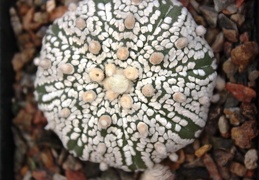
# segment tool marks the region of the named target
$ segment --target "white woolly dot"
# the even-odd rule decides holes
[[[59,113],[59,116],[65,118],[67,118],[70,114],[71,113],[69,109],[67,108],[62,109]]]
[[[148,132],[148,127],[145,123],[141,122],[139,122],[137,126],[137,129],[140,134],[141,137],[145,138],[148,136],[149,130]]]
[[[144,96],[149,97],[153,96],[155,94],[155,90],[153,86],[151,85],[153,84],[148,84],[142,87],[142,92]]]
[[[89,49],[90,53],[95,54],[96,55],[97,53],[98,55],[101,49],[101,45],[98,41],[92,40],[89,44]]]
[[[40,58],[36,57],[36,59],[35,57],[33,61],[34,65],[38,66],[40,61]]]
[[[127,94],[123,94],[123,95],[120,99],[120,104],[122,107],[122,108],[126,109],[130,109],[131,108],[133,104],[133,100],[131,96]]]
[[[186,101],[186,97],[183,93],[179,92],[175,92],[177,93],[174,93],[173,98],[176,102],[182,103]]]
[[[214,103],[218,102],[220,99],[220,94],[216,93],[218,94],[214,94],[210,99],[211,102]]]
[[[102,129],[108,129],[106,128],[110,126],[112,121],[111,122],[111,117],[107,115],[102,115],[99,119],[99,124]]]
[[[173,162],[174,162],[178,161],[179,157],[176,153],[171,153],[169,156],[170,160]]]
[[[112,76],[116,71],[116,66],[113,64],[106,64],[105,67],[105,74],[108,76]]]
[[[158,52],[154,52],[150,57],[149,61],[150,61],[151,64],[155,65],[159,64],[163,61],[164,57],[164,55],[162,53]]]
[[[105,144],[106,143],[99,143],[97,146],[97,152],[101,153],[99,154],[104,154],[106,152],[107,148]]]
[[[81,30],[85,28],[86,27],[86,23],[85,20],[81,18],[77,18],[75,24],[75,26]]]
[[[177,124],[175,126],[175,131],[178,132],[181,130],[181,126]]]
[[[133,14],[129,14],[126,18],[124,24],[125,22],[125,27],[128,29],[133,29],[135,25],[135,18]]]
[[[100,163],[99,167],[101,171],[105,171],[109,168],[107,163],[103,162],[100,162]]]
[[[96,98],[96,93],[92,90],[88,90],[90,91],[87,91],[82,94],[82,98],[84,102],[90,103],[94,101]]]
[[[118,59],[122,60],[126,60],[129,56],[129,52],[127,47],[121,47],[117,50],[117,54],[116,52]]]
[[[73,65],[69,64],[71,63],[65,63],[67,64],[62,64],[59,66],[59,70],[60,69],[62,73],[67,74],[72,74],[74,72],[74,68]]]
[[[110,101],[112,101],[116,99],[119,95],[119,94],[111,90],[107,90],[105,95],[106,96],[104,97]]]
[[[124,70],[124,74],[126,78],[130,80],[134,80],[138,78],[139,74],[138,69],[134,67],[129,66]]]
[[[178,39],[175,43],[176,48],[178,49],[182,49],[188,45],[188,43],[189,43],[187,38],[183,37],[182,37]]]
[[[39,62],[39,66],[44,69],[46,69],[50,68],[51,64],[51,61],[48,59],[43,59]]]
[[[209,105],[210,101],[210,99],[206,96],[201,97],[199,99],[199,103],[203,105]]]
[[[215,88],[220,91],[224,90],[225,88],[225,83],[226,85],[225,79],[221,78],[223,77],[217,76],[216,80],[216,84]]]
[[[206,32],[206,30],[204,26],[200,25],[196,27],[196,34],[199,36],[203,36]]]
[[[137,5],[141,3],[143,1],[141,0],[132,0],[132,3]]]
[[[74,3],[69,3],[68,8],[69,11],[75,11],[77,9],[77,5]]]
[[[102,70],[98,68],[94,68],[90,70],[89,75],[89,76],[92,81],[101,82],[104,78],[104,74]]]
[[[165,145],[160,142],[156,142],[154,145],[155,149],[159,154],[164,156],[165,155],[167,154],[166,147]]]

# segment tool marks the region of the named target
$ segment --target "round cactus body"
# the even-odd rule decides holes
[[[210,48],[204,39],[205,29],[201,26],[197,26],[187,9],[175,0],[83,0],[76,6],[71,5],[69,11],[61,18],[56,20],[49,29],[44,39],[39,61],[35,84],[35,94],[39,107],[44,113],[48,121],[47,128],[53,130],[60,138],[65,147],[72,153],[82,159],[100,163],[100,168],[104,170],[110,166],[129,171],[142,170],[152,167],[174,152],[193,142],[205,126],[216,75],[216,63]]]

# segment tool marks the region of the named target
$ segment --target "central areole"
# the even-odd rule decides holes
[[[124,75],[120,74],[114,74],[113,76],[109,77],[105,80],[105,83],[113,92],[121,94],[127,91],[129,87],[130,83],[130,82]]]

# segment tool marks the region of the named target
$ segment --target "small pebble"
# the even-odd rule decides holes
[[[230,92],[232,95],[233,96],[238,100],[242,102],[247,102],[247,103],[251,102],[252,99],[256,97],[256,92],[252,89],[241,84],[227,83],[226,86],[226,90]]]
[[[259,71],[257,70],[252,71],[250,72],[248,77],[249,81],[255,81],[259,76]]]
[[[216,84],[215,88],[219,91],[221,91],[225,89],[225,83],[226,85],[225,78],[224,80],[221,76],[217,76],[216,83]]]
[[[223,63],[223,70],[227,76],[227,78],[228,78],[230,82],[234,82],[236,81],[234,76],[236,73],[238,69],[238,67],[234,64],[232,63],[231,59],[229,59]]]
[[[214,4],[214,7],[217,12],[220,12],[221,11],[234,2],[234,0],[213,0]]]
[[[251,120],[256,120],[257,115],[258,111],[256,105],[253,103],[241,103],[240,107],[241,111],[241,113],[246,119]]]
[[[200,148],[195,151],[195,156],[199,158],[201,157],[209,151],[212,147],[212,145],[210,144],[206,144],[200,147]]]
[[[81,169],[82,169],[82,165],[79,160],[72,156],[73,155],[68,155],[66,160],[65,161],[62,165],[62,168],[66,170],[70,170],[77,171]]]
[[[222,13],[220,13],[218,17],[219,19],[219,21],[218,22],[220,27],[223,28],[227,29],[232,30],[238,31],[237,25],[225,15]]]
[[[251,41],[249,42],[245,42],[245,43],[238,46],[232,50],[231,55],[231,61],[238,66],[239,66],[239,71],[241,72],[245,71],[250,64],[254,61],[256,56],[257,56],[258,52],[259,51],[258,46],[256,42],[251,42]]]
[[[235,107],[231,108],[226,108],[224,109],[224,113],[229,120],[230,124],[236,126],[237,126],[241,123],[245,121],[244,117],[241,115],[240,108],[238,107]]]
[[[242,26],[245,21],[245,19],[244,15],[240,14],[233,14],[233,16],[232,14],[230,18],[232,18],[230,19],[237,23],[238,26]]]
[[[220,180],[222,179],[220,174],[219,173],[218,169],[212,157],[208,154],[204,154],[202,158],[202,160],[210,175],[210,177],[214,179],[215,180]]]
[[[222,117],[221,115],[218,122],[218,126],[221,136],[225,138],[229,137],[229,129],[230,129],[228,120],[226,118],[223,114]]]
[[[46,5],[46,11],[49,12],[53,11],[56,7],[56,3],[55,0],[47,0]]]
[[[247,171],[247,170],[244,165],[241,165],[243,164],[237,162],[233,162],[230,166],[230,171],[236,175],[240,177],[246,176],[245,175]]]
[[[213,44],[212,43],[212,48],[214,52],[221,52],[223,48],[224,40],[224,35],[222,31],[221,33],[220,33],[217,35],[215,40]]]
[[[218,14],[213,7],[208,6],[206,5],[202,5],[201,7],[200,5],[200,10],[202,13],[204,17],[208,23],[211,27],[216,27],[217,24]]]
[[[223,28],[224,37],[231,42],[238,42],[238,38],[239,34],[238,33],[236,30]]]
[[[222,166],[227,166],[232,160],[234,158],[234,154],[227,151],[221,150],[222,149],[217,149],[216,151],[215,149],[213,154],[216,161],[218,165],[224,167]]]
[[[258,154],[256,149],[249,149],[246,153],[245,155],[244,162],[246,168],[250,170],[258,168],[257,167]]]
[[[84,172],[80,171],[76,171],[68,169],[68,170],[65,171],[65,173],[67,180],[87,180],[86,176],[85,176]]]
[[[49,18],[50,22],[52,22],[56,19],[62,17],[67,11],[68,10],[66,6],[58,6],[58,7],[54,9],[54,10],[50,12]]]
[[[231,130],[231,137],[235,142],[236,145],[241,148],[251,148],[252,144],[252,141],[257,135],[258,134],[256,126],[256,123],[257,122],[249,120],[251,121],[245,121],[241,126],[237,127],[233,127]]]

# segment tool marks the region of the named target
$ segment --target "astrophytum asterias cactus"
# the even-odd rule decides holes
[[[50,27],[45,36],[40,54],[35,84],[36,90],[35,94],[39,107],[43,112],[48,121],[47,128],[53,130],[60,138],[65,147],[72,153],[82,159],[100,163],[100,168],[104,170],[110,166],[128,171],[141,170],[151,167],[179,149],[193,142],[205,126],[216,75],[216,64],[212,51],[204,39],[205,28],[197,25],[185,7],[175,0],[83,0],[77,6],[71,5],[68,12],[61,18],[57,19]]]

